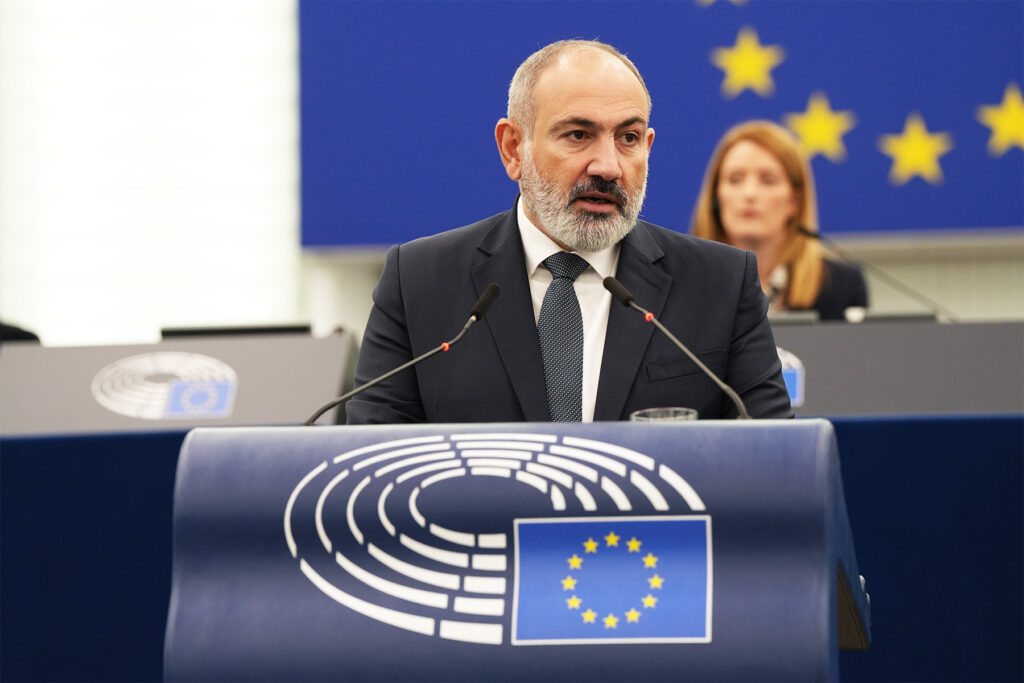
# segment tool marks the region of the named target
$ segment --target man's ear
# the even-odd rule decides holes
[[[521,179],[522,169],[521,155],[524,138],[521,128],[517,123],[506,118],[502,118],[498,122],[495,129],[495,136],[499,153],[508,175],[512,180],[517,182]]]

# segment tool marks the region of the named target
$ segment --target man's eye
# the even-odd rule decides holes
[[[580,141],[584,139],[586,135],[584,131],[580,130],[574,130],[567,133],[567,137],[575,141]]]
[[[628,144],[635,144],[640,140],[640,136],[634,132],[626,132],[622,137],[624,141]]]

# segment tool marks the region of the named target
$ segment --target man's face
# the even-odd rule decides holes
[[[645,90],[627,66],[612,55],[596,50],[585,49],[565,53],[543,71],[534,87],[535,123],[531,138],[523,143],[520,185],[526,213],[530,220],[562,247],[580,251],[597,251],[617,243],[634,227],[645,196],[648,154],[655,132],[647,126],[648,105]]]

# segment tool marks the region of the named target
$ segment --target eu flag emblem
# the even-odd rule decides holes
[[[711,642],[711,540],[710,517],[706,515],[685,516],[521,519],[515,522],[516,571],[512,636],[513,645],[684,642]]]
[[[167,403],[165,413],[165,418],[208,418],[229,416],[231,413],[236,385],[235,381],[179,381],[170,383]]]

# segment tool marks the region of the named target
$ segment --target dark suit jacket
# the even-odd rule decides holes
[[[859,267],[850,263],[826,258],[823,263],[824,271],[821,289],[812,309],[817,311],[821,320],[845,320],[845,310],[849,307],[857,307],[868,308],[868,295],[865,279]]]
[[[515,209],[467,226],[411,242],[389,250],[362,343],[355,378],[358,386],[453,338],[462,328],[474,303],[490,282],[498,283],[503,291],[484,318],[473,326],[458,344],[352,398],[347,407],[348,423],[432,422],[436,423],[538,421],[549,420],[540,349]],[[642,306],[652,311],[680,340],[742,397],[751,416],[789,418],[792,414],[766,312],[767,302],[760,288],[754,255],[727,246],[687,236],[641,221],[623,241],[616,276]],[[596,401],[595,420],[624,420],[633,411],[647,407],[680,406],[698,409],[700,419],[734,417],[737,410],[719,388],[637,311],[612,301]]]

